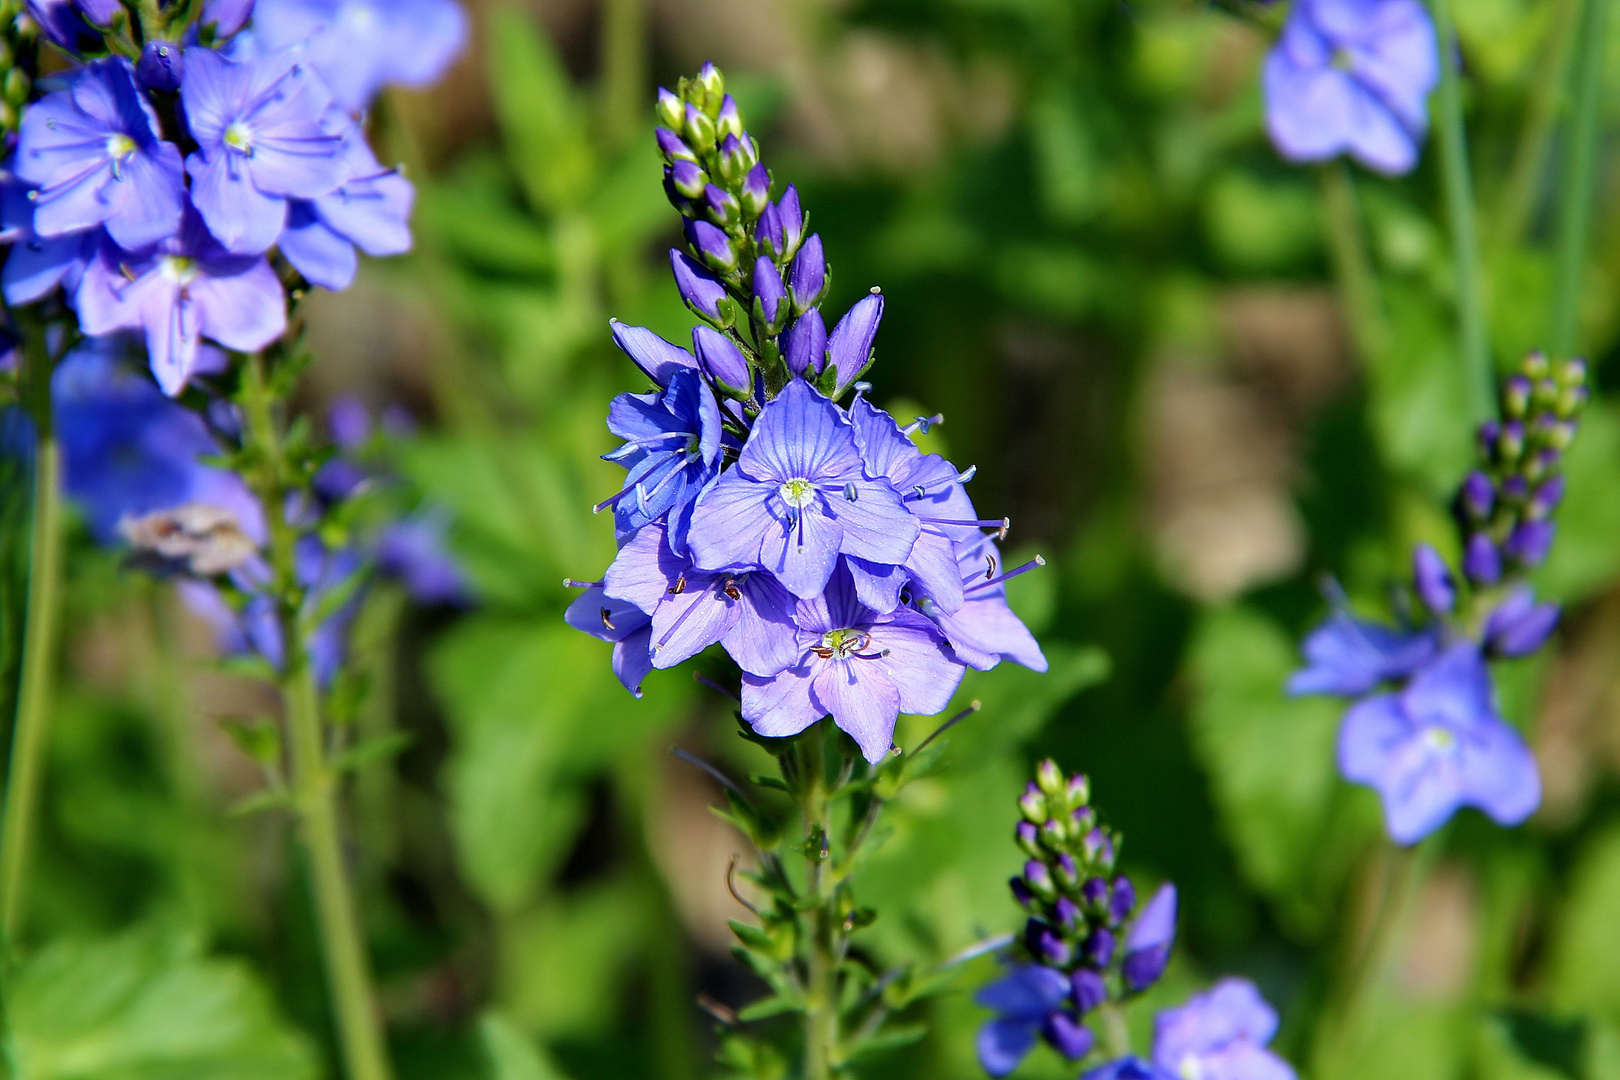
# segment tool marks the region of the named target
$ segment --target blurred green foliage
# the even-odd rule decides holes
[[[877,399],[948,416],[932,448],[980,466],[974,496],[1051,564],[1009,588],[1053,663],[1041,677],[1007,665],[963,684],[985,709],[950,732],[944,772],[912,785],[884,820],[888,838],[862,870],[860,896],[882,914],[863,940],[882,961],[934,963],[1019,921],[1004,884],[1020,861],[1009,835],[1028,764],[1044,754],[1092,774],[1096,804],[1124,831],[1130,872],[1181,885],[1184,943],[1166,981],[1131,1018],[1142,1040],[1154,1009],[1228,971],[1253,976],[1284,1014],[1279,1048],[1302,1066],[1380,870],[1376,800],[1336,777],[1334,705],[1281,691],[1329,573],[1367,610],[1379,610],[1415,539],[1453,545],[1442,502],[1472,454],[1454,338],[1450,257],[1433,158],[1402,181],[1352,174],[1390,348],[1356,359],[1336,306],[1320,175],[1281,164],[1265,140],[1256,72],[1266,33],[1196,0],[863,0],[848,5],[761,5],[786,52],[750,51],[746,32],[712,44],[736,82],[778,180],[798,182],[836,271],[833,311],[878,284],[889,299],[873,375]],[[454,544],[479,593],[469,611],[398,614],[374,596],[361,657],[371,694],[355,722],[414,737],[404,754],[359,769],[350,801],[353,856],[402,1078],[528,1080],[715,1075],[699,993],[734,1008],[759,992],[717,937],[725,855],[743,843],[708,824],[708,782],[665,752],[685,745],[737,778],[765,767],[719,698],[676,673],[657,673],[633,702],[610,673],[606,646],[563,627],[564,577],[593,578],[613,555],[611,524],[587,508],[617,485],[602,418],[610,395],[639,386],[606,334],[609,314],[680,340],[690,323],[664,271],[675,228],[643,118],[607,117],[608,102],[650,96],[641,57],[552,36],[523,8],[480,8],[482,54],[453,90],[480,119],[449,131],[418,101],[392,100],[377,118],[379,137],[419,184],[416,254],[370,275],[365,288],[431,317],[425,396],[435,422],[405,447],[401,469],[454,519]],[[279,814],[225,815],[257,783],[252,762],[218,731],[217,718],[262,721],[275,705],[202,663],[169,597],[78,537],[73,554],[68,644],[28,962],[5,987],[11,1066],[17,1078],[293,1078],[335,1074],[303,883]],[[1559,544],[1537,584],[1569,605],[1558,655],[1509,672],[1502,703],[1542,753],[1549,808],[1513,833],[1466,812],[1444,836],[1436,882],[1419,897],[1415,935],[1380,989],[1369,1040],[1348,1075],[1388,1078],[1620,1079],[1620,719],[1620,592],[1620,405],[1597,401],[1571,459]],[[1497,360],[1506,362],[1545,336],[1551,297],[1551,215],[1574,4],[1568,0],[1474,0],[1459,9]],[[930,1037],[869,1065],[871,1076],[969,1080],[979,1011],[964,993],[994,968],[989,958],[962,967],[957,992],[916,1010]],[[1581,329],[1600,392],[1615,386],[1620,175],[1608,140]],[[1280,535],[1284,556],[1213,589],[1165,554],[1188,502],[1233,525],[1191,545],[1195,565]],[[12,476],[0,484],[0,686],[10,689],[26,518]],[[662,29],[646,52],[666,81],[705,58],[691,35]],[[1060,1078],[1074,1071],[1041,1050],[1019,1075]],[[906,718],[899,741],[915,746],[936,721]],[[1610,20],[1609,71],[1620,72],[1620,20]],[[1604,130],[1620,127],[1620,100],[1608,95]]]

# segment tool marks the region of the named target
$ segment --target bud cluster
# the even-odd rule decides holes
[[[709,63],[694,77],[680,79],[675,92],[661,88],[656,106],[658,147],[665,163],[664,186],[669,200],[684,219],[688,253],[671,252],[676,281],[686,305],[714,331],[699,339],[698,362],[718,387],[741,401],[771,395],[793,376],[804,375],[828,393],[851,384],[860,372],[841,370],[850,364],[829,363],[829,336],[819,308],[831,281],[819,234],[807,234],[808,219],[791,184],[772,202],[770,173],[760,159],[759,143],[746,131],[736,100],[725,91],[723,76]],[[870,341],[861,362],[870,360]]]
[[[1554,362],[1538,351],[1525,358],[1520,369],[1500,382],[1501,419],[1484,422],[1478,431],[1480,466],[1464,480],[1454,506],[1464,537],[1463,573],[1476,588],[1491,588],[1508,575],[1532,570],[1546,559],[1556,530],[1551,518],[1563,496],[1566,483],[1560,470],[1563,456],[1575,437],[1581,412],[1589,397],[1586,362],[1578,359]]]
[[[27,102],[32,86],[37,47],[37,26],[25,16],[23,0],[0,0],[0,78],[0,140],[4,140],[0,155],[9,155],[14,145],[23,107]]]

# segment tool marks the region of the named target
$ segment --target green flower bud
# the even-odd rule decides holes
[[[1020,809],[1025,819],[1032,824],[1039,826],[1047,820],[1047,806],[1045,797],[1034,783],[1029,783],[1019,801]]]
[[[1042,791],[1050,798],[1059,799],[1063,797],[1067,783],[1066,779],[1055,761],[1049,758],[1044,760],[1037,766],[1036,775],[1036,781]]]
[[[1537,350],[1527,355],[1521,366],[1521,371],[1531,379],[1537,379],[1545,377],[1550,374],[1551,366],[1547,357],[1544,352]]]

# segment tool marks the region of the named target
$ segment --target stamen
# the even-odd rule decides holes
[[[933,524],[955,526],[985,528],[997,530],[997,540],[1004,540],[1010,528],[1010,518],[1006,517],[998,520],[963,520],[920,517],[921,521]]]
[[[1021,566],[998,577],[993,577],[970,586],[963,591],[971,592],[993,587],[1030,571],[1046,565],[1044,557],[1037,555],[1035,559]]]
[[[670,587],[667,591],[669,595],[679,595],[685,592],[687,585],[686,577],[683,572],[677,579],[674,585]]]
[[[843,495],[846,500],[853,503],[858,501],[858,491],[854,482],[848,482],[843,489]]]
[[[564,587],[571,588],[590,588],[601,587],[606,584],[604,580],[592,581],[583,581],[564,577],[563,582]]]
[[[906,425],[900,429],[903,434],[910,436],[919,431],[924,434],[928,433],[932,426],[944,423],[944,416],[937,413],[929,417],[918,417],[911,423]]]
[[[958,723],[977,712],[983,707],[980,700],[974,699],[967,708],[943,724],[921,742],[912,752],[914,754],[919,753],[929,744]]]
[[[600,618],[605,628],[610,631],[616,631],[617,628],[611,619],[609,609],[604,607],[600,609]]]
[[[740,698],[730,690],[699,672],[694,673],[695,681],[720,693],[740,704]]]
[[[976,474],[977,466],[973,465],[948,481],[940,481],[929,484],[914,485],[911,490],[910,498],[914,499],[923,497],[933,490],[949,484],[964,485],[971,481]]]

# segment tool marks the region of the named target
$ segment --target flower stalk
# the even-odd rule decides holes
[[[297,534],[286,516],[288,490],[285,439],[273,394],[267,383],[263,354],[250,355],[243,370],[243,396],[251,480],[267,518],[277,620],[286,652],[277,683],[283,699],[291,800],[308,864],[317,925],[334,1018],[349,1080],[393,1080],[351,884],[344,864],[337,807],[339,776],[328,757],[321,719],[320,693],[309,647],[314,621],[307,617],[304,591],[295,573]]]
[[[62,598],[61,447],[54,430],[50,388],[53,363],[43,326],[36,320],[27,321],[23,338],[24,390],[37,434],[34,461],[30,567],[20,682],[3,808],[0,812],[0,944],[7,958],[15,953],[25,908],[27,865],[38,805],[54,701],[55,665]]]
[[[840,947],[836,916],[833,907],[836,886],[829,871],[831,821],[826,772],[824,720],[813,727],[800,746],[801,813],[807,838],[803,850],[807,863],[808,897],[811,907],[805,1022],[805,1080],[829,1080],[836,1070],[839,1033],[837,971]]]

